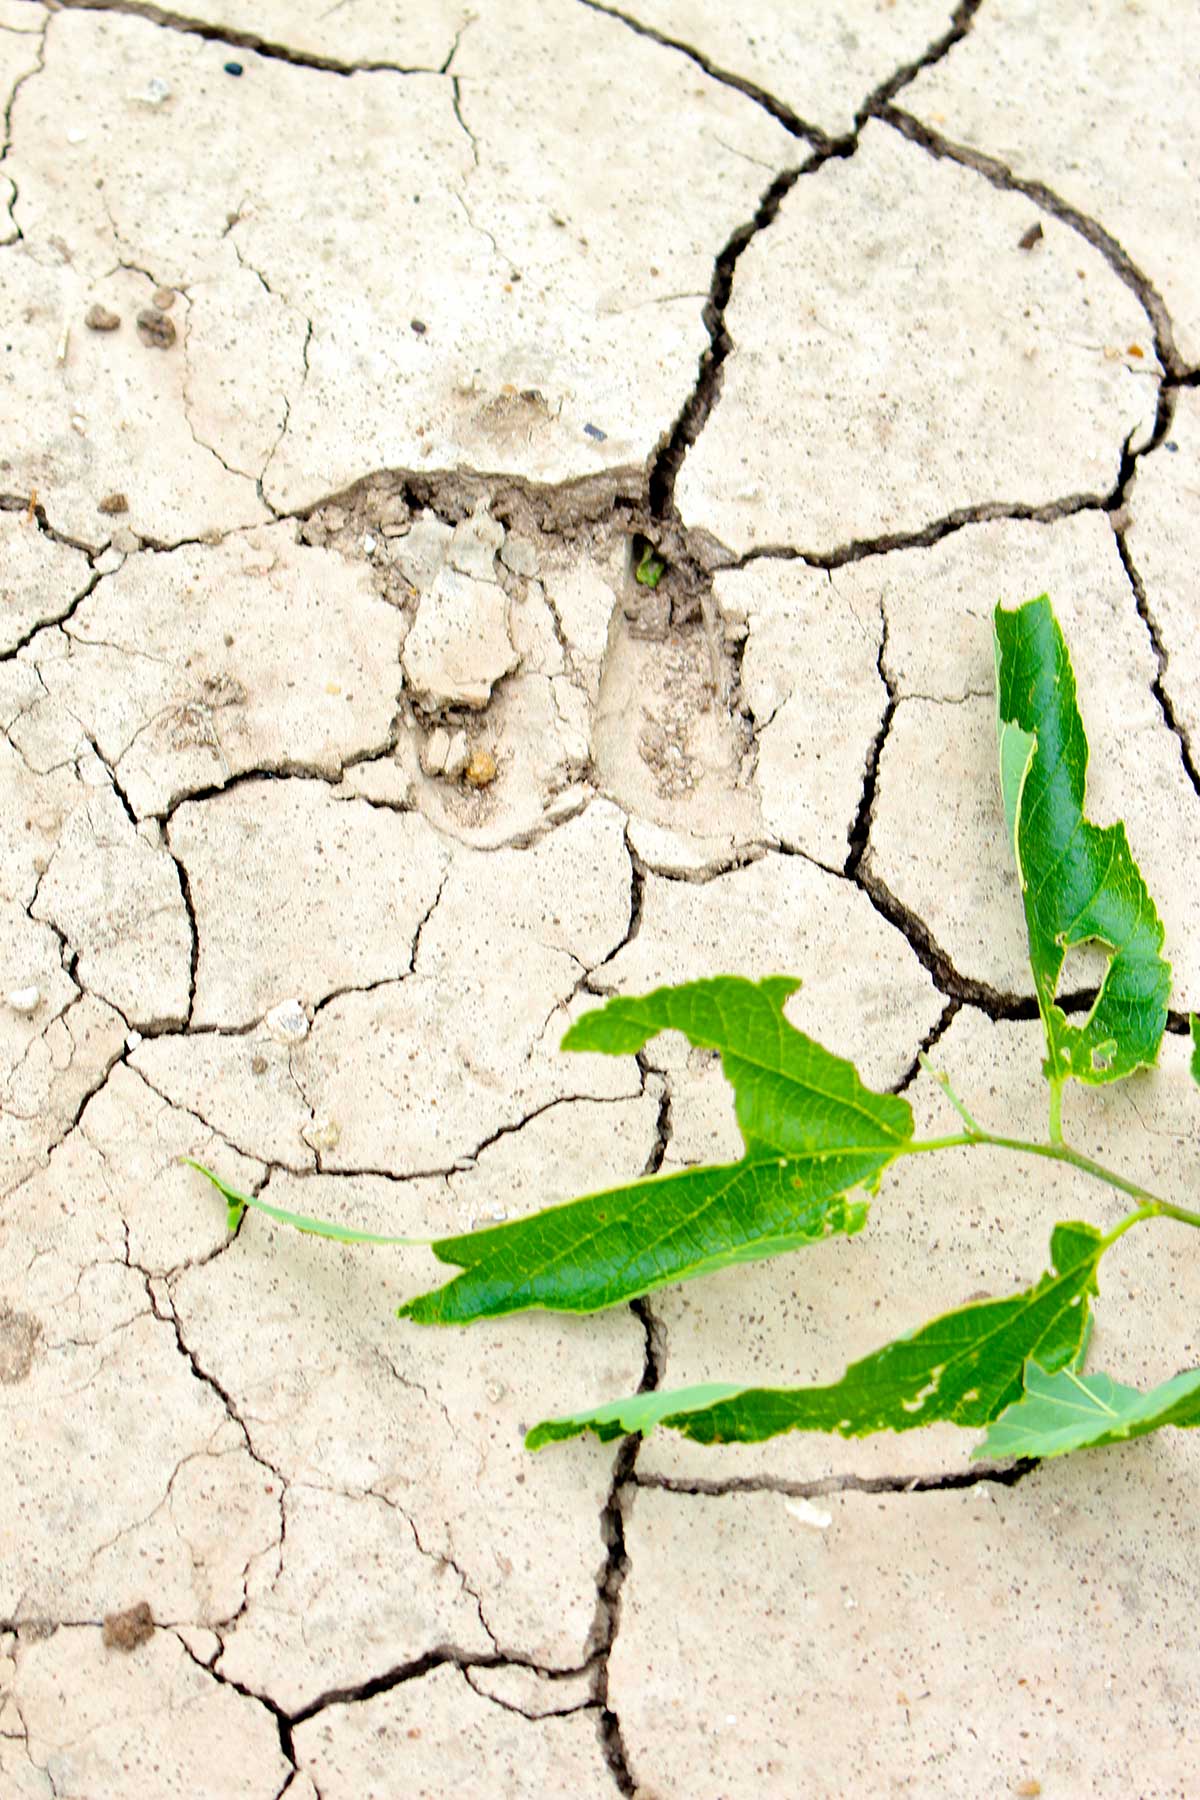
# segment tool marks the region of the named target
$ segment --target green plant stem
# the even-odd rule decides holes
[[[1063,1084],[1062,1080],[1050,1080],[1049,1122],[1049,1135],[1051,1143],[1058,1145],[1063,1144],[1062,1117],[1062,1102]]]
[[[907,1145],[901,1155],[921,1154],[949,1148],[982,1144],[1034,1155],[1068,1165],[1126,1194],[1140,1203],[1138,1212],[1129,1216],[1128,1225],[1153,1216],[1167,1217],[1200,1229],[1200,1214],[1170,1203],[1063,1142],[1041,1143],[995,1134],[979,1129],[937,1139],[915,1141]]]

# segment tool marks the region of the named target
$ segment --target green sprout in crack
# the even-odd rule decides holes
[[[667,569],[666,560],[660,556],[655,546],[646,541],[642,540],[641,554],[635,568],[635,578],[638,583],[651,589],[656,589]]]

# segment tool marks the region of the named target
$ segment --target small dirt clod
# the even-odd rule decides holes
[[[167,350],[176,342],[177,332],[175,324],[156,306],[142,309],[136,316],[136,328],[141,341],[149,347]]]
[[[102,1642],[106,1648],[119,1650],[129,1653],[136,1649],[153,1635],[154,1623],[149,1602],[142,1601],[122,1612],[112,1613],[105,1616],[102,1628]]]
[[[483,789],[493,782],[497,773],[497,763],[491,752],[485,749],[477,749],[470,757],[465,770],[465,779],[470,788]]]
[[[98,303],[93,303],[85,314],[85,325],[91,330],[97,332],[112,332],[119,328],[121,321],[120,316]]]
[[[117,515],[127,513],[129,509],[129,504],[126,496],[123,492],[117,491],[104,496],[97,504],[97,509],[101,514],[110,515]]]

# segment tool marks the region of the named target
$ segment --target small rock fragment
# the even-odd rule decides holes
[[[143,1601],[122,1612],[110,1613],[104,1617],[102,1631],[102,1640],[104,1647],[130,1653],[153,1636],[154,1623],[150,1605]]]
[[[164,311],[169,310],[172,306],[176,297],[175,290],[168,288],[160,287],[153,293],[153,304],[155,308]]]
[[[606,441],[607,437],[607,433],[589,422],[584,424],[584,432],[595,441],[600,442]]]
[[[421,336],[425,335],[427,328],[426,323],[414,317],[410,322],[411,328],[416,335]]]
[[[150,307],[140,310],[136,317],[136,328],[141,341],[149,347],[165,350],[171,347],[176,341],[177,333],[174,323],[157,307]]]
[[[832,1521],[832,1514],[815,1506],[807,1499],[801,1497],[796,1499],[785,1500],[785,1511],[804,1525],[810,1528],[822,1531],[828,1529]]]
[[[480,580],[443,566],[423,595],[402,653],[404,671],[415,700],[430,711],[463,706],[480,710],[488,704],[495,683],[515,668],[519,660],[508,630],[508,598],[496,582]]]
[[[537,558],[533,545],[526,539],[509,536],[502,545],[499,552],[501,562],[513,573],[529,578],[537,574]]]
[[[30,986],[11,991],[6,996],[6,1003],[10,1010],[22,1016],[30,1016],[36,1011],[41,1001],[41,994],[37,986]]]
[[[450,742],[449,733],[443,728],[437,727],[431,732],[422,747],[420,755],[421,768],[426,775],[432,776],[441,775],[445,771]]]
[[[169,84],[160,77],[155,76],[148,80],[144,89],[139,93],[133,93],[129,97],[133,102],[153,107],[157,107],[165,103],[172,96],[172,90]]]
[[[485,749],[479,749],[473,752],[467,764],[465,776],[468,785],[476,789],[483,789],[492,783],[497,773],[497,763],[491,752]]]
[[[334,1149],[340,1140],[341,1129],[337,1121],[327,1116],[318,1116],[303,1128],[301,1135],[304,1141],[313,1149],[319,1152]]]
[[[265,1014],[264,1025],[270,1036],[278,1043],[288,1045],[300,1042],[308,1035],[309,1021],[299,998],[290,998],[273,1007]]]
[[[325,508],[322,517],[327,530],[333,533],[339,532],[345,527],[347,515],[341,507],[332,505]]]
[[[1022,234],[1018,242],[1018,248],[1027,251],[1032,250],[1037,243],[1044,237],[1044,231],[1040,222],[1036,222]]]
[[[123,492],[117,491],[105,496],[97,503],[97,509],[101,514],[112,515],[117,515],[127,513],[129,509],[127,497]]]
[[[230,61],[223,64],[224,72],[235,78],[240,78],[243,73],[243,65],[235,61]]]
[[[482,502],[469,518],[460,522],[455,528],[447,556],[450,566],[462,574],[483,581],[494,580],[494,558],[504,542],[505,530],[487,511]]]
[[[119,328],[121,322],[120,316],[98,303],[93,303],[85,314],[85,324],[90,330],[98,332],[111,332]]]
[[[450,738],[444,766],[444,773],[447,779],[454,780],[461,776],[468,766],[471,754],[465,730],[459,730]]]

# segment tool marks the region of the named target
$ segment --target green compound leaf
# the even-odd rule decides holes
[[[1167,1018],[1171,966],[1160,956],[1164,930],[1129,846],[1123,822],[1100,828],[1083,817],[1088,748],[1076,701],[1076,687],[1067,647],[1045,594],[1010,612],[997,606],[994,617],[1001,784],[1022,885],[1033,974],[1048,1047],[1045,1075],[1058,1086],[1069,1076],[1090,1083],[1113,1081],[1155,1061]],[[1067,949],[1097,939],[1113,952],[1095,1005],[1083,1025],[1071,1025],[1054,1000]]]
[[[1068,1223],[1056,1225],[1051,1242],[1052,1267],[1035,1286],[1003,1299],[978,1302],[947,1313],[849,1366],[840,1381],[827,1387],[772,1389],[720,1384],[644,1394],[536,1425],[526,1436],[530,1450],[590,1431],[603,1440],[664,1425],[702,1443],[756,1442],[793,1430],[836,1432],[848,1439],[886,1430],[901,1432],[943,1421],[974,1428],[984,1426],[1021,1395],[1024,1366],[1034,1354],[1051,1370],[1073,1362],[1084,1346],[1090,1326],[1090,1295],[1096,1292],[1096,1268],[1108,1242],[1090,1224]]]
[[[1076,1450],[1113,1444],[1146,1435],[1168,1424],[1186,1429],[1200,1424],[1200,1369],[1181,1373],[1146,1393],[1120,1384],[1104,1373],[1084,1376],[1064,1367],[1053,1373],[1031,1361],[1025,1373],[1025,1393],[989,1425],[985,1440],[971,1453],[978,1458],[1036,1457],[1049,1458]]]
[[[852,1065],[798,1031],[783,1017],[783,1004],[800,984],[790,977],[771,977],[757,984],[739,977],[721,977],[616,1000],[578,1020],[564,1038],[564,1048],[621,1055],[634,1053],[661,1030],[678,1029],[696,1047],[717,1050],[732,1088],[746,1153],[739,1163],[650,1177],[471,1234],[436,1241],[435,1256],[465,1271],[443,1287],[417,1297],[399,1312],[421,1323],[458,1324],[533,1307],[587,1313],[734,1263],[757,1260],[863,1228],[868,1206],[845,1198],[854,1187],[876,1188],[882,1171],[912,1138],[912,1111],[904,1099],[868,1090]]]

